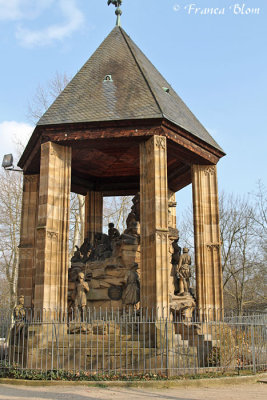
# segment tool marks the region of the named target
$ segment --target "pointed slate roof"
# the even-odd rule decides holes
[[[222,150],[219,146],[158,71],[121,27],[116,26],[108,36],[63,91],[38,122],[38,126],[56,124],[141,119],[165,118],[180,127],[217,149]],[[112,75],[112,81],[103,81],[106,75]],[[169,88],[168,94],[163,88]]]

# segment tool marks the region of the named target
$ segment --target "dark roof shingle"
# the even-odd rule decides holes
[[[44,125],[117,120],[165,118],[221,151],[219,146],[158,71],[131,39],[122,28],[116,26],[108,36],[40,119],[37,125]],[[112,75],[112,81],[103,81],[106,75]],[[170,88],[169,94],[164,91],[163,87]]]

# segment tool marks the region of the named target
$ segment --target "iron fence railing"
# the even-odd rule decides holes
[[[203,311],[196,313],[189,319],[185,320],[183,315],[169,315],[158,310],[139,310],[127,311],[94,309],[82,314],[73,309],[68,314],[52,310],[27,310],[24,318],[16,321],[7,313],[0,316],[0,371],[21,370],[37,370],[45,373],[49,371],[63,371],[89,375],[100,374],[163,374],[170,376],[207,372],[251,370],[254,372],[266,369],[267,361],[267,321],[266,314],[252,315],[241,317],[228,316],[218,320],[210,319],[210,312],[203,319]]]

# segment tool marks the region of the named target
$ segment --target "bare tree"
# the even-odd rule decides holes
[[[41,117],[52,103],[60,94],[64,89],[70,80],[66,73],[62,74],[56,72],[55,76],[47,82],[45,86],[39,85],[33,97],[28,106],[28,119],[35,124]],[[84,231],[84,196],[72,193],[71,197],[70,218],[70,254],[73,253],[75,245],[80,246],[83,241]]]
[[[256,308],[267,301],[264,289],[264,276],[266,279],[266,218],[266,197],[264,198],[264,191],[262,187],[253,198],[249,196],[242,197],[230,194],[221,193],[219,201],[220,205],[220,221],[222,264],[225,304],[225,308],[234,309],[238,314],[242,314],[246,310]],[[192,249],[193,245],[193,222],[192,209],[187,211],[180,228],[181,245],[185,244]]]
[[[70,79],[66,73],[63,74],[56,72],[55,76],[47,82],[46,86],[39,84],[36,90],[35,94],[31,100],[28,105],[28,117],[29,121],[35,124],[42,116],[48,108],[64,89],[68,83],[69,83]]]
[[[22,178],[21,174],[12,174],[12,172],[2,171],[0,173],[0,252],[0,271],[4,277],[4,281],[7,282],[9,295],[7,301],[11,308],[14,306],[16,299],[16,288],[19,250],[18,249],[20,237],[21,202],[22,198]]]
[[[85,197],[81,195],[76,195],[75,193],[71,193],[70,204],[70,234],[69,239],[70,243],[69,248],[70,252],[70,256],[73,255],[76,245],[80,247],[84,240],[84,234],[85,212]]]
[[[253,194],[255,199],[256,205],[256,213],[254,217],[257,225],[257,233],[262,237],[266,244],[267,236],[267,189],[261,181],[259,181],[257,185],[257,192]]]
[[[238,314],[242,314],[244,310],[255,307],[265,301],[264,292],[262,285],[263,279],[264,263],[265,265],[262,243],[262,237],[259,233],[258,226],[258,205],[249,196],[242,198],[235,196],[222,194],[220,200],[220,209],[221,213],[220,218],[222,246],[222,254],[225,298],[226,306],[235,303],[235,308]],[[266,224],[261,220],[261,230],[266,229]]]
[[[126,220],[129,213],[131,209],[132,203],[132,196],[122,196],[120,197],[109,197],[104,200],[104,226],[107,230],[108,223],[113,222],[116,228],[123,232],[126,228]]]
[[[0,275],[0,313],[2,314],[9,309],[10,305],[9,298],[10,297],[9,292],[9,287],[7,279],[6,280],[5,275],[1,270]]]

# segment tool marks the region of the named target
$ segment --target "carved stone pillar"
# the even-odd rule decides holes
[[[36,274],[35,297],[35,309],[56,309],[64,311],[67,305],[68,271],[68,255],[70,194],[71,180],[71,148],[61,146],[51,142],[47,142],[41,146],[40,182],[37,233]]]
[[[173,242],[177,237],[178,229],[177,231],[176,216],[176,198],[175,193],[170,190],[168,190],[168,220],[169,236],[168,234],[169,240],[169,291],[170,295],[174,295],[175,289],[175,283],[174,285],[175,277],[175,273],[174,268],[172,264],[172,259],[174,251],[173,246]]]
[[[218,198],[217,175],[216,166],[192,165],[192,172],[193,196],[194,224],[195,252],[197,295],[198,308],[209,318],[219,319],[223,308],[223,289],[220,244],[219,211]]]
[[[17,292],[18,296],[24,295],[25,299],[25,307],[28,308],[32,307],[34,294],[35,276],[35,256],[36,234],[37,215],[39,194],[39,175],[24,175],[22,204],[21,223],[20,237],[19,254],[19,264],[18,273]]]
[[[102,232],[103,226],[103,194],[100,192],[89,191],[86,196],[85,201],[85,238],[89,238],[92,244],[94,238],[94,234],[98,232]]]
[[[170,190],[168,190],[168,200],[169,204],[168,219],[168,226],[175,229],[177,228],[176,219],[176,199],[175,192],[173,192]]]
[[[154,136],[147,141],[140,144],[140,195],[141,249],[141,306],[155,311],[158,307],[158,316],[161,316],[163,312],[168,313],[169,297],[169,256],[168,223],[168,197],[167,174],[167,147],[166,138],[161,136]]]

